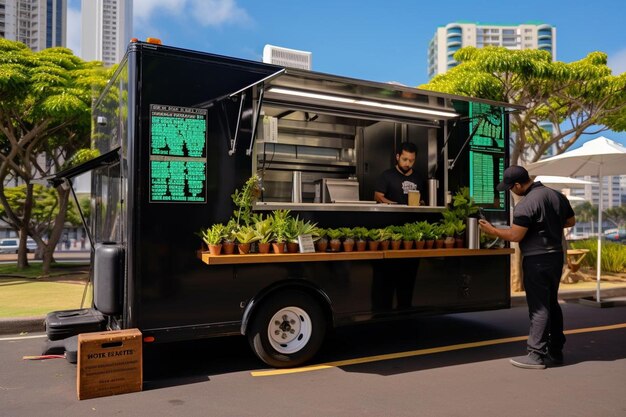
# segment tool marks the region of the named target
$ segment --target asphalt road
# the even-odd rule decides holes
[[[524,306],[508,310],[429,317],[408,321],[343,328],[332,334],[312,366],[287,371],[267,369],[253,356],[244,337],[237,337],[157,346],[144,351],[144,392],[80,401],[76,397],[76,367],[61,359],[33,361],[23,360],[23,355],[40,355],[44,339],[35,334],[30,338],[6,336],[0,338],[0,416],[254,416],[447,416],[540,416],[623,417],[626,413],[626,306],[601,309],[569,303],[563,305],[568,336],[565,366],[539,370],[522,370],[509,365],[508,357],[524,354],[528,312]]]

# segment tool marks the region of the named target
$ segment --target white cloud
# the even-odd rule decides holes
[[[151,26],[150,19],[156,15],[173,15],[180,18],[190,19],[194,20],[203,26],[211,26],[215,27],[231,23],[245,23],[251,20],[247,12],[236,4],[236,0],[135,0],[133,4],[133,13],[138,25],[143,26]]]
[[[81,55],[81,13],[80,9],[71,7],[68,4],[67,15],[67,34],[66,32],[67,39],[66,46],[74,52],[74,55],[79,56]]]
[[[612,70],[612,75],[618,75],[626,71],[626,49],[623,49],[613,54],[608,54],[608,65]]]
[[[228,23],[245,23],[251,20],[249,16],[245,10],[237,5],[235,0],[191,0],[191,8],[192,15],[202,26],[219,26]]]

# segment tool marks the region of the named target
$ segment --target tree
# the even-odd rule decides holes
[[[18,258],[18,269],[28,266],[26,255],[26,239],[29,234],[43,247],[43,273],[48,273],[54,249],[61,235],[68,203],[69,191],[66,187],[57,187],[58,210],[48,241],[44,242],[41,235],[31,225],[34,196],[33,178],[42,177],[61,168],[64,160],[68,160],[75,151],[89,146],[90,112],[93,98],[106,84],[111,71],[104,70],[100,62],[86,62],[75,56],[67,48],[51,48],[38,52],[33,52],[21,43],[0,39],[0,153],[0,201],[9,224],[20,234],[20,248]],[[6,196],[5,185],[10,178],[18,178],[26,185],[22,210],[18,213],[14,211]],[[42,152],[46,157],[40,159]]]
[[[626,222],[626,206],[621,206],[617,207],[613,207],[608,209],[603,212],[604,217],[613,223],[618,227],[623,227]]]
[[[590,222],[591,228],[591,234],[594,235],[594,228],[595,220],[598,216],[598,207],[593,205],[590,201],[584,201],[574,206],[574,210],[577,220],[583,222]]]
[[[456,52],[454,57],[460,64],[446,73],[437,76],[420,88],[431,90],[495,100],[523,106],[525,110],[511,114],[511,128],[515,138],[510,154],[511,164],[523,165],[537,160],[549,149],[555,145],[557,154],[564,152],[584,134],[594,134],[609,129],[620,131],[626,130],[626,72],[614,77],[607,65],[607,54],[593,51],[580,61],[569,63],[553,62],[548,52],[537,50],[511,50],[500,47],[489,47],[483,48],[465,47]],[[550,132],[542,126],[542,122],[550,122],[554,127],[554,132]]]

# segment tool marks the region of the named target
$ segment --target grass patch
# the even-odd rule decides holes
[[[80,308],[84,288],[84,284],[49,281],[42,281],[18,278],[0,278],[0,318],[39,316],[45,315],[50,311]],[[88,293],[87,307],[90,305],[91,297]]]
[[[89,271],[89,263],[84,264],[68,263],[56,263],[52,265],[49,277],[42,278],[42,264],[31,262],[29,268],[18,270],[16,264],[0,264],[0,318],[39,316],[44,315],[51,311],[80,308],[86,281],[88,275],[84,272]],[[92,291],[88,290],[85,306],[91,306]]]

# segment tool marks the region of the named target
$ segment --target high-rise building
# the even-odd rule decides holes
[[[24,43],[33,51],[39,51],[50,47],[61,46],[66,46],[67,0],[0,0],[0,37]]]
[[[297,50],[266,44],[264,48],[263,53],[263,62],[288,67],[308,70],[312,70],[312,52]]]
[[[536,22],[526,23],[518,25],[504,25],[463,22],[455,22],[438,27],[434,36],[430,42],[428,50],[428,73],[429,79],[454,67],[459,64],[453,57],[454,53],[463,47],[470,46],[481,48],[487,46],[499,46],[511,49],[538,49],[547,51],[552,54],[552,59],[556,61],[556,28],[547,24]]]
[[[132,0],[81,0],[81,20],[82,24],[81,33],[81,57],[87,61],[97,60],[103,62],[106,67],[120,62],[132,37],[132,18],[133,4]]]

